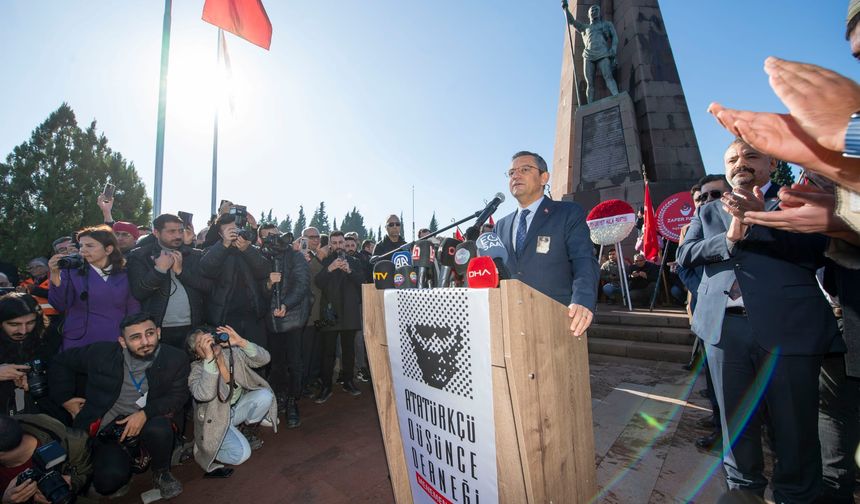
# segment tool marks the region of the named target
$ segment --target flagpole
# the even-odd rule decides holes
[[[216,96],[213,137],[212,164],[211,197],[211,214],[216,215],[217,211],[216,204],[217,182],[218,141],[218,126],[220,102],[221,96]],[[223,36],[222,28],[218,28],[217,49],[216,78],[220,78],[219,73],[221,69],[222,51],[222,45],[221,40]]]
[[[155,173],[153,196],[153,217],[159,216],[161,212],[163,169],[164,145],[166,110],[167,80],[168,74],[170,36],[172,0],[165,0],[165,7],[163,21],[163,26],[159,93],[156,142]]]

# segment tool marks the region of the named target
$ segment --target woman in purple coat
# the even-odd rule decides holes
[[[53,256],[49,262],[51,277],[49,296],[50,304],[64,314],[62,346],[64,350],[100,341],[116,341],[120,334],[119,323],[126,315],[140,311],[140,304],[131,295],[123,257],[114,234],[110,227],[101,225],[82,229],[77,235],[82,263],[79,267],[60,268],[60,259],[67,256],[60,254]]]

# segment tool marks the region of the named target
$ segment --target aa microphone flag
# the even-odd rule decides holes
[[[203,20],[221,28],[267,50],[270,48],[272,33],[272,25],[260,0],[205,0],[202,18]]]

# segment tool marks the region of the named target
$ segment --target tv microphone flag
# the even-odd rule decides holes
[[[391,259],[396,269],[404,266],[412,266],[412,254],[408,251],[398,251],[391,255]]]
[[[454,268],[457,273],[462,276],[465,275],[470,260],[478,255],[475,242],[469,240],[461,243],[456,247],[454,260],[455,264]]]
[[[508,252],[498,235],[494,231],[481,234],[476,241],[477,252],[478,256],[488,256],[492,258],[500,258],[504,263],[508,258]]]
[[[376,263],[373,272],[374,283],[377,289],[381,290],[395,288],[394,280],[395,270],[393,262],[385,260]]]
[[[439,276],[438,287],[447,287],[449,284],[451,272],[452,269],[455,265],[455,260],[456,248],[459,243],[456,239],[450,238],[446,238],[441,242],[437,255],[438,263],[442,266],[439,270]]]
[[[417,277],[416,276],[413,266],[403,266],[396,269],[393,278],[394,287],[397,289],[409,289],[415,287],[415,281],[412,279]]]

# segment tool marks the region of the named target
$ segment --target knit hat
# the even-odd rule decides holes
[[[850,0],[849,2],[847,18],[846,23],[850,23],[850,22],[856,15],[860,14],[860,0]]]
[[[140,236],[140,231],[137,226],[131,223],[123,221],[118,221],[113,224],[112,228],[115,232],[118,231],[126,232],[132,235],[136,241]]]

